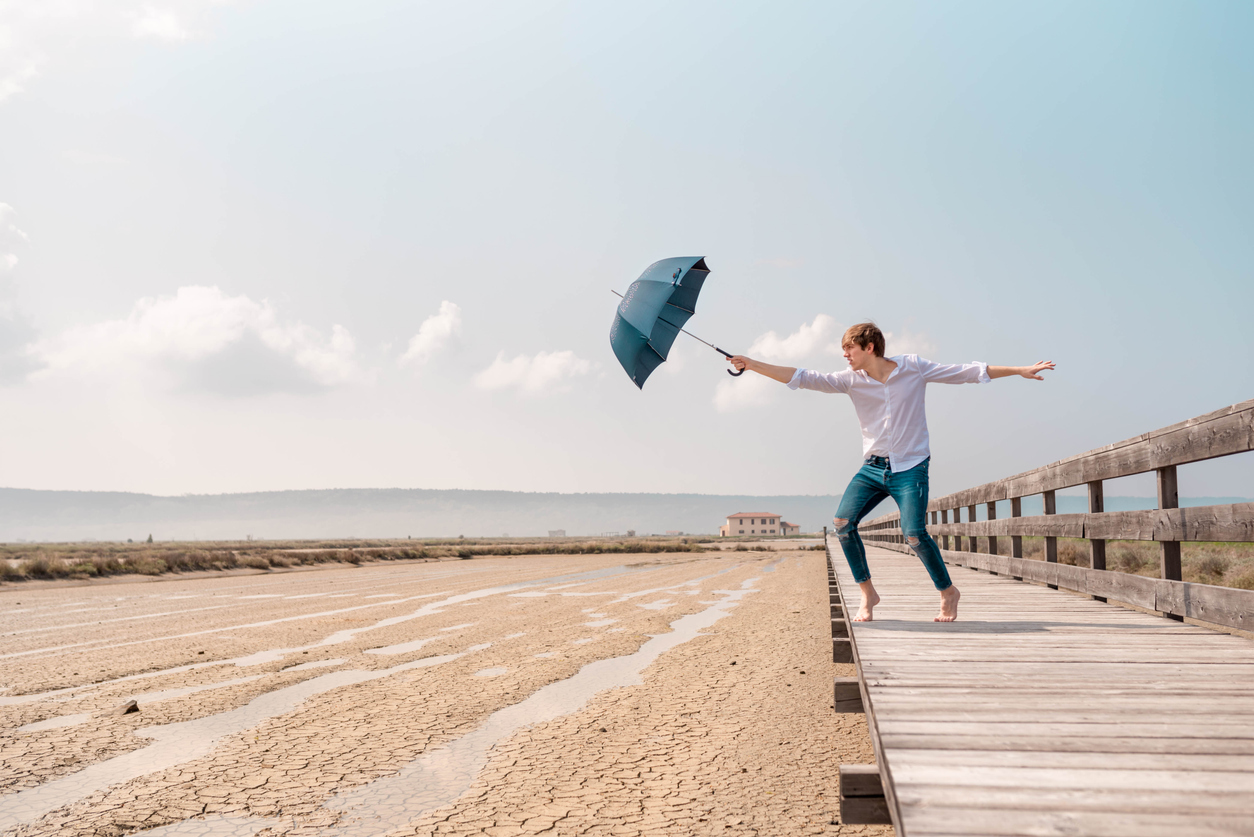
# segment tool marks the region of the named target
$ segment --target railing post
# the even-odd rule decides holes
[[[998,540],[996,535],[989,534],[988,541],[989,555],[998,555]],[[996,520],[996,501],[986,503],[987,517],[990,521]]]
[[[942,545],[942,549],[946,550],[950,550],[950,536],[947,534],[941,536]],[[948,510],[944,509],[939,511],[940,517],[940,521],[943,525],[948,523]]]
[[[1175,465],[1157,469],[1157,492],[1159,510],[1179,508],[1177,472]],[[1181,553],[1181,546],[1179,541],[1160,541],[1160,577],[1167,580],[1182,581]],[[1178,621],[1183,621],[1183,617],[1171,614],[1163,614]]]
[[[1054,536],[1045,536],[1044,540],[1045,550],[1045,561],[1052,563],[1057,563],[1058,559],[1057,554],[1057,538]],[[1044,515],[1052,515],[1056,514],[1056,498],[1054,490],[1043,491]],[[1058,589],[1056,585],[1046,585],[1051,589]]]
[[[1011,553],[1012,557],[1019,558],[1023,558],[1022,541],[1022,536],[1018,535],[1011,535]],[[1011,518],[1017,518],[1022,516],[1021,497],[1011,498]]]
[[[1104,512],[1104,495],[1103,484],[1101,480],[1088,482],[1088,511],[1092,514]],[[1102,539],[1090,539],[1091,569],[1106,570],[1106,542]]]
[[[976,505],[972,504],[967,507],[968,517],[968,522],[974,524],[977,518]],[[971,534],[968,539],[968,543],[969,551],[974,553],[978,552],[978,538]]]
[[[1103,484],[1101,480],[1088,482],[1088,509],[1090,514],[1099,514],[1104,512],[1104,495]],[[1106,570],[1106,541],[1102,539],[1090,539],[1090,565],[1093,570]],[[1107,598],[1099,596],[1092,596],[1094,600],[1105,602]]]

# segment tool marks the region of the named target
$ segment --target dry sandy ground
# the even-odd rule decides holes
[[[825,567],[822,552],[724,553],[632,556],[529,556],[415,564],[395,563],[268,574],[83,586],[7,587],[0,591],[0,828],[3,835],[151,835],[602,834],[692,835],[891,834],[891,828],[836,825],[838,765],[873,761],[863,718],[831,711],[831,678],[852,668],[832,665]],[[140,711],[121,715],[108,712],[133,697]]]

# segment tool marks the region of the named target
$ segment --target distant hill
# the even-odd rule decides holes
[[[220,540],[245,538],[293,539],[441,537],[541,536],[560,528],[573,537],[613,532],[715,534],[728,515],[738,512],[777,513],[806,532],[818,531],[829,522],[840,501],[839,495],[733,495],[606,493],[573,494],[496,491],[400,489],[338,489],[166,497],[134,493],[53,491],[0,488],[0,542],[145,539],[150,533],[158,540]],[[1106,508],[1111,511],[1154,507],[1152,498],[1106,497]],[[1058,513],[1086,511],[1084,497],[1058,496]],[[1237,502],[1244,498],[1190,498],[1182,506]],[[1023,514],[1040,514],[1040,498],[1026,498]],[[890,500],[871,516],[893,508]]]
[[[133,493],[52,491],[0,488],[0,542],[141,539],[151,534],[158,540],[209,540],[254,538],[277,539],[310,539],[368,537],[540,536],[562,528],[570,537],[633,530],[642,535],[679,531],[696,534],[715,534],[728,515],[745,510],[775,513],[806,531],[821,530],[839,504],[839,496],[773,496],[621,493],[573,494],[459,490],[392,489],[338,489],[166,497]]]

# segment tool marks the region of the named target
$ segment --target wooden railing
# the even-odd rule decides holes
[[[1182,582],[1181,541],[1254,542],[1254,502],[1179,508],[1176,467],[1180,465],[1254,450],[1254,404],[1252,400],[1020,474],[935,499],[928,504],[931,532],[948,562],[1152,609],[1177,619],[1188,618],[1254,631],[1254,591]],[[1156,510],[1104,512],[1103,480],[1156,472],[1158,501]],[[1159,579],[1106,571],[1107,540],[1138,540],[1159,542]],[[866,541],[908,552],[896,512],[862,523],[858,529]],[[1089,567],[1058,564],[1057,538],[1088,539]],[[1056,515],[1056,491],[1087,485],[1088,513]],[[1044,538],[1044,561],[1023,559],[1024,536]],[[1039,494],[1043,496],[1044,516],[1022,517],[1022,498]],[[996,503],[1009,500],[1011,517],[998,519]],[[1010,539],[1010,556],[999,555],[1001,537]],[[976,521],[978,505],[986,507],[987,520]]]

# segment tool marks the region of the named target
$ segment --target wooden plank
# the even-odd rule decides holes
[[[1109,735],[1114,731],[1111,724],[1023,723],[1000,723],[956,722],[940,724],[923,721],[879,719],[882,735],[931,735],[1034,736],[1042,739],[1057,738],[1084,738],[1095,736]],[[1179,723],[1167,728],[1160,724],[1118,723],[1117,728],[1118,738],[1186,738],[1254,741],[1254,734],[1242,734],[1240,730],[1234,731],[1222,724]],[[874,706],[874,693],[871,697]]]
[[[928,509],[939,509],[1034,495],[1047,491],[1082,485],[1091,482],[1153,471],[1161,468],[1254,450],[1254,399],[1120,442],[1080,454],[1040,468],[934,499],[929,504]]]
[[[903,802],[911,806],[962,807],[978,807],[983,810],[1006,808],[1022,808],[1041,811],[1095,811],[1137,813],[1189,814],[1203,817],[1209,814],[1254,815],[1254,801],[1248,796],[1229,793],[1130,790],[1067,788],[1056,789],[982,788],[955,788],[945,784],[927,785],[912,784],[899,789]]]
[[[1099,734],[1057,738],[1035,735],[1018,735],[987,732],[983,734],[957,735],[937,732],[929,733],[905,733],[891,732],[881,734],[881,743],[891,751],[898,749],[964,750],[985,749],[998,751],[1051,752],[1174,754],[1228,755],[1233,754],[1254,755],[1254,739],[1149,737]]]
[[[1254,798],[1254,773],[1239,771],[1211,771],[1077,768],[1059,769],[997,765],[936,765],[897,760],[893,758],[893,777],[898,789],[914,784],[942,784],[957,787],[1043,789],[1047,788],[1151,790],[1172,791],[1221,792]]]
[[[990,533],[988,537],[988,553],[991,555],[997,555],[999,551],[998,546],[998,540],[995,534]],[[996,502],[990,502],[986,504],[986,516],[988,521],[996,523]]]
[[[1089,833],[1092,816],[1110,816],[1093,827],[1124,835],[1160,833],[1140,825],[1147,814],[1170,818],[1188,810],[1190,827],[1176,834],[1207,833],[1191,825],[1220,818],[1224,827],[1254,813],[1254,643],[1075,596],[975,572],[955,578],[964,591],[962,621],[950,624],[931,623],[936,594],[915,561],[888,545],[869,554],[882,599],[874,622],[848,624],[862,679],[861,690],[886,786],[886,809],[897,812],[897,834],[913,837],[929,833],[1016,833],[980,824],[980,816],[1027,812],[1084,824],[1067,831],[1024,818],[1024,834]],[[1073,586],[1126,578],[1133,595],[1183,610],[1197,599],[1195,585],[983,553],[947,552],[946,559],[996,571],[1020,572]],[[961,827],[945,819],[947,810],[967,811],[970,821]],[[847,567],[834,568],[841,581],[848,578]],[[1239,598],[1224,605],[1230,610],[1244,606]]]
[[[1103,483],[1100,479],[1087,483],[1088,493],[1089,513],[1092,515],[1104,512],[1104,498]],[[1106,545],[1104,539],[1090,537],[1090,568],[1100,570],[1106,570]]]
[[[854,824],[891,824],[888,805],[881,780],[878,765],[839,765],[839,796],[839,815],[841,823]]]
[[[1179,507],[1176,465],[1157,468],[1157,489],[1159,509],[1175,509]],[[1180,542],[1170,541],[1161,541],[1160,546],[1160,578],[1178,581],[1182,579]]]
[[[1031,581],[1090,595],[1095,595],[1161,612],[1246,630],[1254,629],[1254,591],[1151,578],[1133,575],[1003,556],[991,556],[974,553],[941,551],[947,563],[979,569],[991,569],[1002,574],[1012,574]]]
[[[927,531],[935,537],[954,535],[985,537],[1003,535],[1040,537],[1045,536],[1115,540],[1239,542],[1254,542],[1254,503],[1237,503],[1183,508],[1152,509],[1112,512],[1016,517],[957,524],[943,523],[929,526]]]
[[[1254,822],[1240,814],[1171,814],[1167,813],[1044,811],[1009,808],[984,809],[974,808],[942,808],[930,806],[910,809],[927,812],[906,817],[903,823],[907,837],[983,837],[988,834],[1003,837],[1051,837],[1055,835],[1083,835],[1087,837],[1230,837],[1254,835]]]
[[[1011,556],[1017,558],[1023,558],[1022,537],[1017,535],[1012,535],[1011,540]],[[1022,518],[1022,513],[1021,498],[1016,497],[1011,499],[1011,512],[1012,518]]]
[[[964,766],[968,765],[1050,769],[1080,769],[1165,770],[1207,772],[1211,771],[1244,773],[1254,778],[1254,754],[1225,755],[1209,754],[1166,754],[1150,759],[1139,753],[1099,752],[1037,752],[986,750],[949,750],[899,748],[893,751],[894,764],[927,764],[939,766]],[[1254,795],[1246,803],[1254,804]]]

